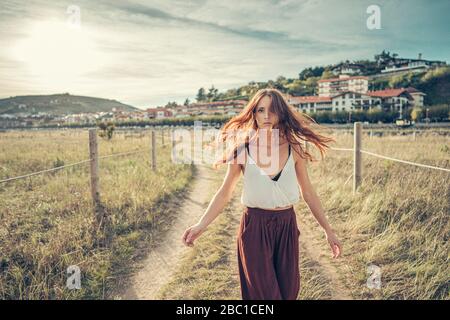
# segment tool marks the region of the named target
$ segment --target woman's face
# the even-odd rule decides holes
[[[271,102],[271,98],[269,96],[265,96],[260,99],[260,100],[256,108],[255,114],[255,118],[257,123],[258,128],[263,129],[272,129],[277,124],[278,120],[276,113],[273,113],[271,109],[270,111]]]

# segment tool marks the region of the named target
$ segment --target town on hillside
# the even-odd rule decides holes
[[[317,81],[314,90],[314,94],[297,96],[286,92],[287,101],[300,112],[311,113],[322,111],[343,111],[348,112],[377,110],[398,113],[398,118],[402,119],[404,112],[413,108],[423,108],[425,93],[411,86],[396,88],[378,89],[373,85],[379,78],[405,74],[421,73],[438,68],[447,66],[446,62],[423,59],[420,53],[416,59],[399,58],[397,54],[391,54],[384,51],[380,54],[375,55],[375,61],[367,61],[363,63],[345,61],[328,68],[328,76]],[[42,112],[35,112],[31,114],[24,112],[10,114],[4,113],[0,115],[0,127],[27,127],[41,124],[62,126],[73,124],[94,124],[100,121],[124,122],[129,121],[144,121],[154,119],[173,119],[191,117],[230,116],[238,114],[246,105],[251,92],[242,91],[238,99],[219,99],[197,98],[197,103],[190,103],[188,99],[182,106],[176,103],[169,103],[165,106],[150,107],[144,110],[125,111],[118,108],[112,108],[108,111],[62,115],[54,115]],[[301,77],[315,76],[306,72]],[[27,109],[26,105],[20,105],[18,109]],[[264,85],[270,85],[270,81]]]

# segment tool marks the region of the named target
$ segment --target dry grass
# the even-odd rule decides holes
[[[309,173],[330,221],[345,245],[340,278],[356,299],[448,299],[448,243],[449,227],[448,220],[450,192],[448,182],[448,174],[423,168],[419,168],[363,155],[363,183],[356,196],[352,195],[351,180],[345,183],[352,172],[352,152],[330,151],[324,161],[309,166]],[[235,256],[235,238],[241,212],[231,203],[196,243],[195,247],[183,259],[178,272],[160,295],[165,299],[240,299],[239,286]],[[363,149],[396,158],[449,168],[450,151],[448,137],[432,135],[417,136],[415,142],[409,137],[363,137]],[[330,299],[333,288],[315,261],[303,253],[300,257],[301,289],[298,299]],[[371,263],[381,267],[381,290],[369,289],[366,284],[368,276],[367,268]],[[336,133],[337,147],[352,147],[353,139],[352,135],[344,135]],[[214,191],[220,184],[224,171],[218,171]],[[236,195],[240,195],[241,187],[239,183]],[[302,214],[304,208],[296,211]]]
[[[90,299],[107,298],[109,290],[113,289],[116,277],[126,271],[135,254],[135,249],[139,241],[146,238],[164,212],[164,202],[183,193],[192,175],[191,167],[187,165],[176,165],[170,161],[170,147],[158,145],[158,171],[153,173],[150,164],[150,136],[148,132],[131,134],[118,134],[110,141],[99,138],[99,155],[103,155],[139,149],[148,150],[143,153],[100,160],[100,191],[102,203],[109,218],[109,222],[104,233],[96,234],[93,230],[93,213],[90,194],[89,166],[83,165],[0,185],[0,299],[70,299],[77,298]],[[13,132],[0,134],[0,179],[88,159],[88,131],[76,130],[65,131]],[[78,265],[81,270],[82,290],[70,290],[66,289],[67,269],[71,265]]]
[[[367,299],[448,299],[448,277],[449,273],[448,250],[450,200],[449,173],[421,168],[377,158],[363,154],[363,182],[357,194],[353,196],[351,190],[351,182],[344,186],[345,182],[352,171],[352,152],[331,151],[324,163],[311,169],[313,179],[330,219],[345,243],[346,260],[348,264],[348,273],[341,275],[356,297]],[[449,137],[430,134],[418,137],[415,141],[406,136],[375,138],[364,136],[362,149],[400,159],[447,168],[450,167]],[[381,268],[381,289],[369,289],[366,284],[368,276],[367,268],[371,263]],[[339,135],[337,147],[351,147],[353,142],[352,137]]]
[[[0,251],[0,298],[107,298],[108,289],[120,274],[126,273],[126,266],[133,258],[136,248],[161,211],[164,197],[184,190],[192,173],[189,166],[174,165],[167,161],[159,169],[163,174],[155,175],[149,168],[149,154],[100,160],[102,199],[112,219],[112,227],[105,239],[106,247],[99,246],[91,235],[92,218],[89,191],[88,168],[69,169],[55,174],[15,183],[0,189]],[[330,221],[345,245],[340,278],[352,292],[353,297],[364,299],[449,299],[448,274],[448,251],[450,191],[448,173],[392,162],[363,154],[363,182],[356,195],[352,195],[350,176],[352,172],[352,152],[330,151],[323,162],[309,165],[309,173]],[[238,199],[242,186],[240,182],[234,200],[197,241],[195,246],[182,260],[178,271],[161,293],[161,299],[240,299],[236,257],[236,233],[241,215]],[[49,133],[10,133],[0,135],[0,178],[51,167],[58,157],[69,163],[87,158],[87,134],[80,131],[70,132],[57,131]],[[408,136],[363,138],[363,149],[392,157],[446,168],[450,167],[450,145],[448,136],[426,134],[417,136],[415,142]],[[302,255],[300,260],[301,276],[301,288],[299,299],[329,299],[332,288],[314,260]],[[100,154],[125,151],[148,146],[149,137],[136,135],[118,137],[112,142],[100,141]],[[73,264],[80,265],[83,275],[83,289],[78,292],[65,290],[66,267]],[[381,267],[381,289],[369,289],[366,284],[368,276],[367,267],[372,264]],[[338,134],[336,147],[352,147],[353,136]],[[218,171],[211,188],[211,197],[220,185],[225,172],[224,168]],[[160,157],[168,159],[168,149],[161,149]]]

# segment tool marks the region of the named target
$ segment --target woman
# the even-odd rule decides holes
[[[238,233],[237,247],[238,263],[242,299],[247,300],[293,300],[297,298],[300,286],[299,269],[299,254],[298,239],[300,232],[297,226],[294,206],[300,198],[300,192],[315,218],[324,230],[334,258],[340,257],[343,248],[326,219],[319,199],[308,177],[306,166],[306,160],[314,161],[310,153],[302,147],[300,140],[307,141],[316,146],[323,157],[327,143],[335,140],[316,133],[309,126],[315,123],[313,119],[298,112],[288,104],[282,94],[277,89],[262,89],[256,93],[242,112],[227,123],[221,131],[222,141],[232,142],[231,152],[227,153],[214,165],[228,163],[227,173],[221,186],[211,201],[205,213],[197,223],[185,230],[182,240],[185,245],[192,246],[194,242],[220,213],[229,201],[242,171],[244,179],[241,203],[245,205]],[[270,173],[262,168],[262,163],[256,155],[270,154]]]

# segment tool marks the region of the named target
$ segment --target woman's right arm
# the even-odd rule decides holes
[[[188,228],[184,233],[182,239],[183,243],[188,246],[193,246],[194,240],[200,236],[206,229],[211,222],[220,214],[231,198],[236,185],[239,180],[241,171],[240,164],[234,163],[228,165],[227,171],[223,183],[213,197],[203,215],[196,224]]]

